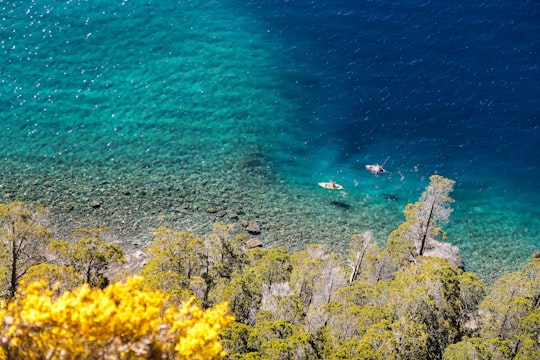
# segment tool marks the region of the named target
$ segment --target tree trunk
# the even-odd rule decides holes
[[[355,280],[358,275],[360,271],[364,256],[367,249],[367,247],[364,247],[361,253],[357,253],[356,260],[355,265],[354,263],[353,271],[349,279],[349,283],[351,283]]]
[[[425,230],[423,237],[421,241],[421,245],[419,251],[419,255],[421,256],[423,255],[426,241],[431,220],[435,204],[435,199],[432,204],[427,222]]]
[[[12,241],[12,246],[11,251],[12,249],[11,270],[11,278],[10,291],[9,295],[11,299],[15,297],[17,286],[17,265],[18,257],[17,244],[15,232],[16,231],[14,222],[12,222],[12,238],[11,243]]]
[[[11,299],[15,297],[16,290],[17,286],[17,260],[16,247],[15,242],[13,242],[12,247],[12,255],[11,274],[10,295],[9,293],[10,299]]]

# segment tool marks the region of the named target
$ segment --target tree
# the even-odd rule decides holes
[[[305,317],[305,306],[301,300],[291,289],[289,283],[279,283],[270,285],[264,284],[263,289],[260,309],[258,313],[258,319],[264,318],[266,320],[270,321],[283,320],[299,326],[302,325],[302,322]]]
[[[57,296],[43,283],[33,282],[11,302],[0,307],[0,359],[146,359],[220,359],[225,356],[219,339],[220,331],[234,319],[228,315],[228,306],[223,303],[205,311],[193,304],[193,300],[185,302],[179,308],[166,305],[166,296],[161,292],[142,289],[142,279],[134,276],[123,283],[114,283],[103,289],[92,289],[88,284]]]
[[[424,324],[419,324],[408,318],[402,318],[392,322],[386,319],[369,327],[364,335],[355,347],[353,358],[364,359],[375,359],[379,360],[392,359],[431,359],[427,345],[427,333]],[[345,357],[329,357],[332,359],[345,359]]]
[[[362,234],[353,234],[351,237],[351,241],[349,247],[349,255],[347,260],[347,264],[351,267],[351,274],[349,278],[349,283],[352,283],[358,276],[361,271],[364,260],[366,256],[367,251],[371,244],[373,240],[373,233],[369,231]]]
[[[387,251],[382,251],[377,244],[374,243],[373,234],[371,231],[367,231],[362,234],[352,234],[349,246],[349,253],[346,262],[350,269],[349,284],[356,280],[361,281],[375,282],[383,280],[390,280],[395,270],[392,260]]]
[[[523,354],[540,353],[540,346],[538,342],[539,327],[537,322],[540,318],[540,309],[538,301],[539,294],[538,273],[540,266],[540,259],[531,259],[529,263],[525,266],[523,271],[505,274],[494,283],[489,292],[480,305],[481,316],[481,325],[480,336],[486,344],[497,342],[498,346],[506,349],[505,353],[508,358],[528,358]]]
[[[540,359],[540,343],[539,339],[540,329],[540,307],[536,307],[533,311],[520,321],[518,336],[519,340],[518,350],[516,354],[516,359]]]
[[[319,245],[308,245],[306,250],[295,252],[291,257],[291,262],[293,266],[291,274],[290,283],[295,292],[302,300],[306,306],[317,306],[324,305],[331,301],[333,292],[345,286],[347,282],[346,278],[343,258],[338,253],[328,253],[327,247]]]
[[[290,256],[287,252],[285,248],[280,248],[262,249],[254,248],[247,253],[249,264],[249,266],[256,268],[261,275],[265,284],[270,286],[274,284],[285,282],[289,280],[292,267],[290,260]]]
[[[396,272],[393,280],[368,283],[355,282],[350,286],[339,291],[338,298],[345,303],[343,307],[353,309],[352,304],[360,306],[356,313],[358,324],[362,324],[358,330],[361,340],[362,355],[357,358],[409,358],[440,359],[446,346],[457,341],[466,333],[465,322],[478,312],[473,300],[480,298],[483,287],[476,284],[480,280],[473,281],[473,276],[451,266],[449,262],[443,259],[423,257],[416,262],[403,266]],[[362,315],[367,311],[380,317]],[[461,292],[465,286],[467,291]]]
[[[487,287],[477,274],[469,272],[463,272],[459,278],[459,286],[461,306],[460,313],[460,322],[464,327],[465,332],[468,332],[470,336],[477,331],[480,316],[479,313],[479,307],[485,296]]]
[[[230,305],[233,312],[237,316],[237,321],[253,326],[256,322],[258,312],[261,308],[264,292],[267,296],[268,304],[272,303],[268,296],[268,292],[271,287],[283,284],[289,279],[291,268],[289,256],[284,248],[266,249],[252,249],[242,257],[248,261],[242,264],[242,268],[234,271],[229,278],[225,277],[218,278],[215,288],[212,289],[209,296],[211,302],[227,301]]]
[[[522,272],[524,273],[531,285],[531,297],[532,303],[534,307],[540,307],[540,257],[533,256],[529,261],[524,267]]]
[[[74,231],[73,236],[78,241],[74,244],[66,241],[58,240],[54,240],[51,244],[51,249],[57,256],[56,262],[60,265],[66,265],[71,267],[80,274],[84,282],[88,284],[92,287],[105,287],[109,281],[106,274],[113,266],[121,264],[125,262],[124,253],[123,249],[115,244],[100,240],[107,229],[103,227],[95,229],[79,229]]]
[[[505,274],[498,279],[490,288],[488,294],[482,299],[477,295],[471,295],[470,290],[476,287],[473,282],[462,282],[462,299],[469,299],[471,303],[477,303],[482,300],[478,308],[478,315],[473,318],[473,322],[479,324],[480,328],[475,337],[464,337],[460,342],[447,346],[443,358],[447,360],[460,359],[540,359],[540,344],[539,340],[540,328],[540,307],[538,302],[540,286],[540,259],[532,258],[524,267],[522,271]]]
[[[206,251],[202,238],[185,231],[177,232],[167,228],[161,227],[153,231],[153,241],[145,250],[149,257],[147,264],[143,268],[140,274],[144,277],[145,285],[152,289],[161,291],[173,297],[175,301],[184,300],[194,294],[206,304],[210,284],[207,282]]]
[[[237,271],[232,274],[230,279],[224,278],[218,279],[215,287],[210,291],[209,296],[210,304],[224,301],[230,304],[232,313],[235,314],[237,321],[247,325],[253,326],[256,322],[257,314],[261,305],[263,282],[262,274],[258,273],[255,268],[247,267],[241,272]]]
[[[445,350],[443,356],[443,360],[474,360],[472,359],[484,360],[493,359],[493,354],[483,342],[481,338],[470,338],[466,337],[461,341],[454,344],[450,344]]]
[[[450,266],[449,262],[443,259],[426,257],[419,260],[417,264],[412,264],[399,270],[387,294],[389,304],[395,311],[396,319],[406,317],[424,326],[424,330],[427,335],[426,342],[430,358],[439,359],[447,346],[459,340],[464,332],[464,319],[468,319],[468,314],[464,314],[460,288],[463,272]]]
[[[308,245],[307,250],[295,252],[291,257],[291,262],[293,266],[290,279],[290,286],[294,293],[304,304],[306,316],[304,328],[307,332],[315,332],[325,325],[326,320],[324,306],[331,302],[337,291],[347,285],[347,279],[344,260],[341,255],[334,253],[328,253],[326,246],[314,245]]]
[[[450,204],[454,201],[449,195],[453,188],[455,181],[436,175],[430,176],[430,183],[422,194],[418,202],[407,205],[404,211],[406,221],[398,227],[398,229],[391,233],[387,242],[387,247],[397,260],[401,261],[404,259],[414,260],[415,257],[424,255],[428,249],[437,243],[435,239],[439,236],[444,239],[447,237],[441,227],[448,222],[452,210]],[[451,254],[457,252],[457,250],[446,245],[445,250]]]
[[[510,342],[511,346],[518,346],[516,336],[516,332],[519,327],[520,321],[528,315],[534,307],[534,296],[532,293],[531,283],[522,272],[506,273],[494,283],[490,291],[481,304],[480,307],[482,314],[482,325],[481,334],[484,339],[503,339]]]
[[[257,350],[249,347],[248,343],[250,334],[253,328],[245,324],[236,321],[231,323],[228,327],[224,328],[221,334],[222,343],[225,350],[229,355],[229,358],[234,359],[239,359],[243,358],[245,354],[252,353]]]
[[[449,204],[455,201],[448,196],[456,182],[438,175],[432,175],[430,178],[430,184],[422,194],[419,201],[412,206],[408,206],[405,210],[406,217],[414,219],[413,225],[409,228],[408,236],[413,240],[418,251],[418,255],[423,256],[428,241],[434,239],[437,235],[441,235],[444,239],[445,234],[441,226],[447,223],[452,211]]]
[[[218,223],[214,225],[212,234],[205,238],[205,244],[207,252],[208,264],[208,273],[211,278],[217,278],[221,277],[226,278],[230,277],[235,270],[241,270],[246,263],[244,243],[248,235],[244,233],[233,235],[234,227],[223,223]]]
[[[225,277],[218,278],[216,285],[212,290],[209,297],[211,302],[216,302],[225,301],[229,303],[233,312],[236,316],[238,321],[251,326],[255,325],[258,311],[261,309],[263,294],[268,291],[269,287],[276,286],[287,281],[290,275],[291,267],[289,256],[284,248],[265,249],[252,249],[242,258],[250,260],[243,264],[242,268],[234,271],[229,278]]]
[[[319,358],[324,359],[349,359],[358,358],[356,351],[361,336],[359,332],[359,322],[362,316],[360,313],[364,310],[361,306],[350,305],[344,302],[333,301],[323,307],[324,311],[322,314],[325,318],[326,324],[318,329],[314,332],[312,332],[315,346],[318,350]],[[378,314],[374,311],[373,315]]]
[[[30,204],[26,204],[20,201],[16,201],[9,204],[0,204],[0,293],[0,297],[5,298],[13,298],[17,290],[20,278],[27,272],[29,268],[46,260],[45,256],[47,247],[52,239],[52,233],[46,226],[46,217],[47,213],[44,208]]]
[[[310,334],[305,332],[301,327],[292,324],[281,320],[271,322],[267,321],[259,321],[250,332],[248,343],[249,348],[254,349],[258,354],[259,358],[276,360],[297,359],[312,359],[316,358],[316,354]]]

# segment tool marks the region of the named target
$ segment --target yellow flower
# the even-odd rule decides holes
[[[93,289],[86,285],[72,291],[65,292],[55,299],[51,291],[46,290],[44,283],[37,282],[29,284],[20,296],[16,297],[9,305],[1,304],[0,311],[3,320],[0,336],[0,360],[6,356],[4,349],[9,351],[18,357],[31,359],[48,357],[52,359],[71,358],[147,358],[151,353],[169,355],[173,349],[177,358],[220,358],[224,356],[219,338],[219,330],[234,320],[228,314],[228,308],[225,303],[204,311],[193,303],[195,299],[191,299],[179,308],[165,306],[167,297],[160,291],[142,290],[142,277],[133,277],[122,283],[112,284],[103,290]]]

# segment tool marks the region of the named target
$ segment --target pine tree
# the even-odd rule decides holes
[[[432,175],[430,178],[430,183],[421,196],[418,202],[406,208],[405,213],[407,219],[412,219],[413,221],[407,232],[408,238],[414,242],[418,255],[422,256],[429,241],[440,235],[444,238],[445,234],[441,227],[447,223],[452,212],[450,205],[454,200],[448,196],[453,189],[455,182],[438,175]]]
[[[111,267],[125,262],[124,253],[123,249],[119,246],[115,244],[100,240],[107,229],[104,227],[94,229],[78,229],[74,231],[73,236],[78,241],[74,244],[66,241],[58,240],[54,240],[51,244],[51,249],[57,256],[56,262],[60,265],[65,265],[69,266],[79,273],[83,282],[88,284],[92,287],[104,287],[108,284],[107,272],[110,271]]]
[[[407,205],[404,211],[406,221],[399,226],[397,230],[393,231],[390,235],[387,242],[387,248],[389,252],[397,260],[401,263],[404,259],[411,261],[417,256],[425,255],[426,251],[432,249],[437,242],[435,238],[440,237],[445,240],[446,235],[442,228],[448,221],[453,210],[449,205],[454,201],[449,195],[452,190],[455,183],[454,181],[438,175],[432,175],[430,178],[430,183],[422,194],[420,198],[416,203]],[[443,245],[439,244],[441,249],[444,247],[445,252],[451,255],[457,255],[458,251],[454,248],[447,244]]]
[[[19,201],[16,201],[9,204],[0,204],[0,297],[7,298],[14,298],[20,279],[28,270],[31,267],[45,261],[46,250],[52,238],[52,232],[45,226],[47,213],[44,208]]]

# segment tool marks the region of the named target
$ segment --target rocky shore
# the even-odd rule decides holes
[[[151,166],[120,169],[113,167],[89,167],[57,164],[51,169],[27,169],[23,172],[14,168],[3,168],[0,195],[3,202],[21,200],[36,203],[50,210],[50,221],[58,238],[68,238],[75,228],[109,226],[113,240],[132,252],[141,248],[150,242],[150,230],[161,225],[202,235],[209,233],[216,221],[235,225],[266,246],[284,246],[292,250],[301,248],[308,243],[327,243],[333,251],[345,250],[352,234],[370,230],[375,233],[379,242],[383,244],[388,234],[401,220],[400,210],[384,198],[378,199],[348,197],[319,188],[316,184],[304,189],[296,187],[294,191],[276,176],[260,153],[254,152],[240,158],[225,159],[218,164],[202,162],[190,165],[158,163]],[[216,171],[217,165],[223,171]]]

